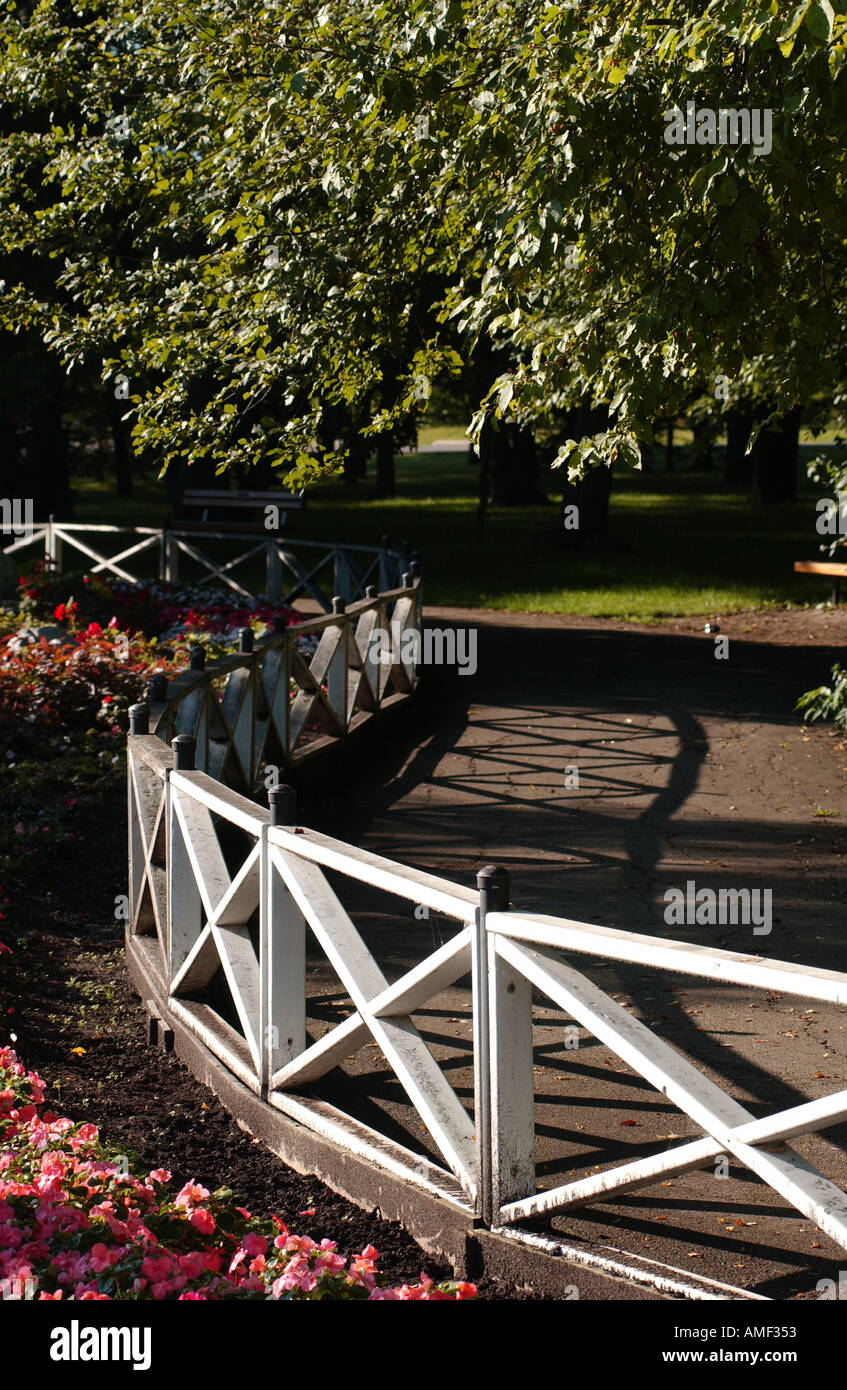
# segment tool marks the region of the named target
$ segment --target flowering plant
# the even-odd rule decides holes
[[[462,1282],[435,1283],[422,1273],[417,1284],[389,1288],[377,1269],[378,1252],[370,1245],[349,1260],[338,1253],[336,1242],[293,1234],[280,1218],[260,1219],[236,1203],[227,1187],[213,1192],[195,1182],[186,1183],[174,1196],[169,1190],[172,1174],[160,1168],[141,1176],[130,1174],[125,1156],[116,1157],[102,1144],[95,1124],[76,1124],[43,1108],[45,1082],[21,1063],[12,1047],[0,1047],[0,1288],[26,1288],[38,1300],[198,1300],[245,1299],[304,1300],[457,1300],[475,1297],[476,1286]]]
[[[252,626],[257,631],[271,626],[275,618],[292,625],[304,617],[292,608],[265,599],[239,595],[229,588],[216,588],[200,583],[173,583],[156,580],[125,581],[113,575],[79,574],[57,575],[40,562],[19,579],[21,611],[35,618],[57,621],[75,629],[91,622],[168,641],[189,636],[202,639],[204,633],[236,639],[241,627]]]

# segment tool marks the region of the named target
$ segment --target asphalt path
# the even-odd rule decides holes
[[[804,730],[793,708],[798,693],[823,681],[842,652],[847,623],[841,612],[809,611],[736,616],[721,623],[726,659],[700,621],[639,627],[569,618],[427,608],[428,624],[476,628],[479,666],[472,676],[446,666],[428,668],[412,709],[335,764],[332,779],[303,790],[302,821],[383,855],[471,886],[484,863],[503,865],[512,874],[514,908],[837,970],[847,969],[845,894],[847,751],[830,726]],[[847,1268],[847,1252],[733,1159],[553,1218],[548,1233],[589,1252],[615,1250],[780,1299],[820,1298],[819,1282]],[[667,972],[570,955],[567,960],[758,1117],[847,1087],[847,1009],[784,993],[731,987]],[[536,1164],[539,1188],[554,1186],[702,1135],[697,1125],[617,1056],[540,995],[534,997]],[[397,977],[452,934],[447,918],[416,919],[411,905],[335,877],[333,883],[389,979]],[[438,1155],[375,1044],[352,1056],[314,1091],[424,1153]],[[466,981],[429,1002],[415,1020],[464,1104],[472,1105],[470,1000]],[[666,922],[667,890],[757,890],[765,922]],[[311,1030],[315,1037],[350,1012],[350,1001],[322,955],[310,952]],[[847,1188],[847,1124],[792,1141],[793,1148],[841,1188]]]

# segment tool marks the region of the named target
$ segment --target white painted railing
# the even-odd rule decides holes
[[[451,1088],[409,1015],[470,970],[472,923],[479,894],[282,821],[292,803],[285,792],[272,793],[268,811],[190,767],[194,746],[185,735],[174,740],[175,755],[152,735],[129,736],[130,910],[126,944],[156,983],[159,1003],[248,1087],[287,1115],[419,1184],[465,1210],[475,1201],[477,1160],[472,1119]],[[444,1169],[375,1133],[331,1106],[296,1092],[321,1078],[372,1038],[380,1047],[443,1156]],[[454,918],[461,925],[458,935],[390,986],[324,874],[329,869]],[[346,1020],[312,1044],[306,1038],[306,929],[314,934],[355,1008]],[[197,997],[222,967],[238,1019],[235,1025]],[[232,844],[226,859],[218,833],[223,826],[239,831],[243,848],[234,864]]]
[[[847,1004],[847,974],[655,938],[558,918],[497,911],[485,914],[484,930],[488,967],[491,1053],[487,1063],[491,1089],[492,1177],[491,1208],[494,1221],[505,1224],[541,1214],[583,1206],[711,1163],[718,1154],[729,1153],[847,1249],[847,1196],[796,1152],[773,1147],[798,1136],[834,1126],[847,1118],[847,1089],[758,1120],[676,1050],[560,957],[560,951],[577,952],[740,985]],[[705,1133],[703,1138],[544,1192],[535,1192],[532,1065],[532,988],[537,989],[667,1097]]]
[[[403,573],[411,569],[418,556],[406,543],[394,550],[386,536],[381,547],[288,539],[272,534],[241,535],[225,530],[196,529],[190,522],[168,528],[61,522],[34,522],[25,534],[2,548],[8,556],[34,545],[42,545],[45,560],[56,573],[62,572],[66,547],[74,550],[91,562],[89,573],[109,573],[130,583],[150,576],[130,572],[125,563],[155,549],[159,580],[178,582],[181,555],[193,560],[205,573],[200,583],[220,583],[243,597],[251,597],[251,592],[233,577],[233,570],[247,562],[264,559],[267,597],[282,604],[291,604],[304,595],[314,599],[326,613],[332,610],[332,595],[348,603],[362,597],[371,583],[383,592],[400,586]],[[225,562],[212,557],[198,546],[200,540],[239,546],[238,553]],[[100,548],[109,536],[142,537],[114,553],[106,554]]]
[[[372,587],[364,599],[347,606],[336,596],[331,614],[292,625],[254,643],[251,629],[242,630],[242,650],[207,665],[203,648],[195,648],[190,669],[169,680],[163,674],[152,677],[147,705],[136,707],[135,732],[154,733],[168,742],[177,734],[192,735],[197,746],[196,765],[227,786],[250,792],[258,787],[264,765],[288,766],[337,742],[378,713],[407,698],[417,688],[420,642],[405,641],[406,633],[420,634],[422,622],[421,584],[417,575],[405,574],[402,588],[377,593]],[[303,649],[303,638],[313,638],[316,644],[310,657]],[[378,660],[381,650],[391,657],[390,662]]]
[[[847,1119],[847,1090],[759,1120],[561,957],[565,951],[845,1004],[847,975],[569,921],[508,911],[508,875],[490,867],[480,871],[474,891],[295,825],[293,793],[283,788],[273,794],[267,811],[193,767],[194,740],[182,734],[169,750],[157,737],[132,733],[128,744],[131,914],[126,943],[155,985],[159,1003],[249,1088],[281,1112],[497,1229],[546,1213],[588,1204],[709,1163],[720,1153],[732,1154],[847,1250],[847,1197],[785,1143]],[[606,1044],[693,1120],[703,1135],[674,1148],[547,1191],[537,1191],[535,1167],[532,988]],[[426,1160],[326,1103],[300,1093],[370,1041],[379,1047],[441,1155],[442,1165]],[[446,915],[458,925],[455,936],[390,985],[325,875],[327,870]],[[472,976],[474,1113],[462,1104],[411,1018],[413,1013],[470,972]],[[354,1006],[346,1019],[312,1043],[307,1038],[306,933],[311,931]],[[235,1021],[225,1019],[201,994],[221,967],[234,1004]]]

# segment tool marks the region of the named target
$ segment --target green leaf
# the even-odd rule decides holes
[[[715,180],[709,189],[709,198],[717,207],[726,207],[733,203],[737,195],[738,187],[735,179],[730,173]]]
[[[828,43],[832,35],[834,23],[834,12],[828,0],[813,0],[813,3],[809,4],[805,16],[805,25],[815,37]]]
[[[513,398],[514,388],[513,382],[509,379],[501,389],[498,395],[497,402],[497,409],[501,414],[505,412]]]

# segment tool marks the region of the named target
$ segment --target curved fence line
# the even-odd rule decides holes
[[[357,725],[414,691],[420,644],[402,639],[422,631],[420,576],[406,573],[401,587],[346,605],[336,596],[332,613],[289,627],[257,643],[245,628],[241,651],[205,667],[202,649],[174,681],[153,677],[149,702],[132,708],[128,751],[130,914],[126,937],[130,968],[152,1016],[166,1017],[201,1058],[214,1058],[224,1072],[200,1071],[219,1090],[237,1080],[236,1114],[250,1104],[328,1142],[341,1171],[351,1156],[489,1231],[517,1234],[522,1222],[609,1199],[730,1154],[847,1250],[847,1195],[785,1143],[847,1120],[847,1089],[759,1119],[566,960],[573,953],[847,1004],[847,974],[509,909],[509,877],[502,869],[481,869],[475,891],[296,825],[296,796],[289,786],[269,789],[269,809],[251,800],[269,763],[290,764],[346,736]],[[701,1135],[668,1150],[540,1191],[536,1176],[533,1059],[533,989],[592,1034],[692,1119]],[[440,1159],[426,1157],[308,1092],[347,1058],[376,1044],[400,1084]],[[397,979],[389,981],[335,889],[347,880],[451,918],[454,934]],[[415,1022],[414,1014],[471,974],[473,1105],[466,1108]],[[349,1015],[314,1039],[308,1035],[307,935],[316,942],[351,1005]],[[311,657],[302,648],[307,637],[316,643]],[[391,652],[385,667],[374,653]]]
[[[146,576],[130,573],[124,562],[154,549],[158,554],[157,571],[159,580],[178,583],[181,557],[186,556],[207,573],[199,583],[219,583],[247,598],[253,595],[233,577],[232,571],[249,560],[265,559],[267,598],[287,605],[306,595],[315,601],[325,613],[332,611],[332,594],[349,603],[364,596],[372,583],[383,593],[402,585],[404,573],[410,571],[420,556],[405,541],[395,549],[386,535],[380,547],[342,543],[284,539],[259,528],[242,527],[240,531],[192,527],[190,522],[173,527],[126,527],[104,524],[57,522],[31,522],[21,537],[3,548],[2,553],[9,555],[41,543],[45,560],[56,573],[62,572],[66,546],[90,561],[90,574],[107,572],[127,582],[138,582]],[[197,545],[197,540],[236,543],[243,549],[226,562],[210,556]],[[108,556],[94,546],[90,537],[101,538],[111,534],[143,538]]]
[[[131,903],[126,947],[159,1007],[264,1104],[374,1165],[494,1230],[516,1229],[521,1221],[609,1199],[731,1154],[847,1250],[847,1196],[785,1142],[847,1120],[845,1089],[758,1120],[692,1063],[564,960],[564,952],[628,961],[662,970],[847,1004],[847,974],[509,910],[509,880],[505,871],[489,867],[479,873],[475,891],[298,826],[292,789],[272,790],[267,810],[194,768],[194,739],[179,734],[169,749],[156,737],[134,732],[128,740]],[[703,1137],[541,1192],[536,1188],[532,989],[577,1021],[693,1120]],[[369,1042],[379,1047],[442,1159],[434,1162],[304,1092]],[[455,935],[390,983],[327,877],[328,872],[445,914],[455,922]],[[414,1022],[413,1014],[472,973],[474,1111],[465,1108]],[[314,1041],[307,1036],[306,933],[313,935],[352,1004],[349,1015]],[[221,972],[232,1000],[229,1012],[203,995]]]
[[[422,625],[422,591],[418,574],[404,574],[402,587],[380,593],[370,586],[365,598],[348,605],[335,596],[330,614],[287,626],[256,642],[250,628],[241,630],[241,651],[207,664],[203,647],[195,647],[189,669],[170,680],[162,673],[151,678],[147,704],[135,707],[135,731],[154,734],[167,743],[179,733],[195,739],[197,767],[228,786],[250,793],[258,790],[264,766],[288,767],[337,743],[374,716],[412,695],[417,685],[420,641],[405,640],[410,633],[420,636]]]

